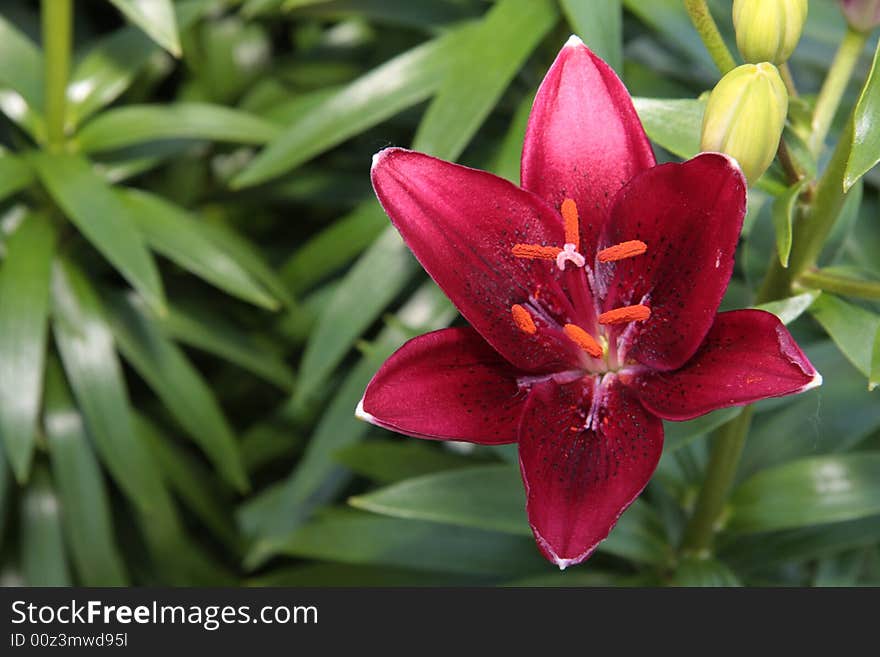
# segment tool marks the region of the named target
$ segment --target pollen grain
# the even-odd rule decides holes
[[[561,213],[564,221],[565,243],[574,244],[576,248],[580,248],[579,231],[579,218],[577,206],[573,199],[567,198],[562,202],[561,209]]]
[[[621,260],[641,255],[645,253],[647,249],[647,245],[643,242],[638,240],[629,240],[603,249],[598,252],[598,260],[603,263]]]
[[[523,332],[529,335],[536,334],[537,328],[531,315],[528,310],[519,304],[516,304],[511,307],[511,315],[516,326]]]
[[[555,260],[562,249],[555,247],[527,244],[516,244],[511,249],[512,253],[515,257],[529,259],[534,259]]]
[[[647,320],[651,315],[651,311],[649,307],[640,304],[631,306],[622,307],[607,311],[601,314],[598,319],[600,324],[607,325],[620,324]]]
[[[602,348],[596,340],[587,332],[579,326],[572,324],[566,324],[562,329],[568,337],[591,356],[595,358],[600,358],[604,355]]]

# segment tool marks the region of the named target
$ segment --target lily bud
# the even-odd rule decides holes
[[[737,160],[750,183],[756,182],[773,161],[785,124],[788,107],[788,94],[776,67],[768,62],[757,64],[748,64],[737,67],[722,78],[710,94],[703,120],[701,146],[702,151],[718,151],[729,155]]]
[[[880,0],[840,0],[840,5],[850,27],[859,32],[867,33],[871,31],[880,24]]]
[[[808,0],[733,0],[733,18],[738,48],[747,62],[757,63],[767,61],[778,65],[786,62],[799,42],[808,11]]]

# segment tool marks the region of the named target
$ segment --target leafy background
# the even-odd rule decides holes
[[[739,411],[725,410],[692,422],[668,425],[665,454],[652,483],[588,564],[559,574],[538,555],[525,520],[515,449],[436,444],[402,438],[356,421],[352,412],[375,369],[406,338],[457,321],[455,311],[405,250],[372,195],[367,174],[372,153],[387,145],[405,145],[516,179],[525,121],[536,87],[569,33],[577,33],[623,75],[661,160],[697,152],[703,94],[718,77],[679,0],[259,0],[101,1],[75,3],[73,56],[68,82],[45,62],[38,2],[7,0],[0,11],[0,393],[0,581],[6,585],[421,585],[425,584],[612,585],[880,585],[880,404],[866,383],[878,381],[878,304],[809,290],[774,305],[825,377],[824,386],[805,395],[760,403],[715,555],[698,561],[675,555],[705,465],[709,432]],[[821,263],[868,280],[880,278],[876,169],[854,188]],[[725,307],[747,307],[776,249],[772,206],[785,187],[773,169],[751,193],[749,215]],[[791,63],[807,105],[819,86],[845,27],[834,2],[812,1],[806,33]],[[47,132],[47,90],[66,84],[65,138],[58,148]],[[869,71],[876,39],[869,42],[836,123],[844,122]],[[730,43],[729,2],[710,2]]]

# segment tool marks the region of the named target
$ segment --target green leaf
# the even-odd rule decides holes
[[[18,482],[27,481],[35,443],[35,425],[40,403],[45,349],[51,271],[56,241],[55,229],[47,217],[40,214],[29,214],[7,242],[7,256],[0,271],[0,437]]]
[[[860,573],[864,566],[866,554],[865,550],[856,550],[820,560],[817,566],[812,586],[817,587],[851,587],[857,585]]]
[[[872,392],[880,383],[880,329],[879,327],[874,341],[868,387]]]
[[[31,157],[31,161],[48,191],[70,219],[91,243],[154,308],[161,312],[165,303],[164,293],[154,260],[144,244],[139,231],[126,207],[113,190],[93,169],[88,161],[76,155],[62,154],[34,153]]]
[[[737,488],[731,497],[732,511],[730,529],[739,532],[755,532],[787,529],[860,518],[880,513],[880,452],[862,452],[840,455],[830,455],[800,460],[757,473]]]
[[[555,5],[548,0],[502,0],[497,2],[469,35],[465,44],[454,52],[449,69],[437,94],[422,119],[413,142],[413,149],[449,160],[456,160],[495,105],[503,92],[532,51],[557,21]]]
[[[738,587],[742,586],[735,574],[724,564],[716,559],[709,558],[685,557],[679,564],[674,576],[674,585],[684,587]]]
[[[294,292],[298,294],[309,289],[326,277],[350,263],[354,259],[377,238],[388,225],[388,219],[378,202],[372,199],[361,204],[349,214],[336,220],[299,247],[282,266],[281,275]]]
[[[785,324],[789,324],[794,321],[810,308],[817,298],[821,295],[820,291],[811,290],[806,292],[779,300],[766,303],[756,306],[756,308],[775,314]]]
[[[126,18],[139,27],[160,46],[176,57],[180,57],[182,53],[173,3],[169,0],[110,0]]]
[[[289,536],[281,546],[281,552],[286,555],[355,564],[366,564],[475,575],[513,576],[530,572],[539,573],[547,569],[547,564],[537,551],[531,538],[427,522],[386,517],[347,510],[328,510]]]
[[[527,536],[532,536],[525,512],[525,495],[519,468],[507,464],[470,467],[453,471],[430,474],[403,481],[367,494],[351,498],[348,503],[358,508],[394,517],[433,522]],[[660,562],[668,556],[668,550],[659,534],[654,532],[658,528],[644,504],[637,504],[623,514],[607,540],[599,544],[600,550],[640,562],[653,563]]]
[[[783,267],[788,267],[788,264],[792,241],[792,227],[799,197],[803,190],[810,182],[805,178],[790,187],[781,195],[776,198],[774,202],[772,216],[775,229],[777,250],[780,262]]]
[[[67,120],[73,128],[93,114],[116,99],[129,88],[135,78],[145,67],[151,56],[157,52],[156,46],[143,32],[134,27],[124,27],[96,41],[90,50],[75,64],[67,90]]]
[[[878,45],[868,78],[863,88],[854,113],[854,129],[851,149],[844,178],[844,188],[847,192],[859,179],[880,161],[880,63],[880,45]]]
[[[214,313],[200,311],[191,304],[178,307],[170,306],[167,314],[157,320],[165,332],[174,339],[187,345],[207,352],[247,370],[287,391],[292,390],[294,383],[294,374],[285,363],[282,356],[250,335]]]
[[[134,415],[135,429],[140,438],[148,445],[158,464],[169,487],[218,539],[237,554],[241,548],[241,540],[235,528],[232,516],[230,512],[231,500],[227,490],[218,485],[218,481],[204,465],[162,434],[158,427],[142,416]]]
[[[53,273],[53,327],[56,344],[69,382],[99,456],[118,485],[157,532],[172,532],[173,510],[158,468],[147,447],[134,433],[126,388],[110,330],[106,323],[98,296],[80,270],[68,261],[56,261]]]
[[[873,350],[877,335],[880,330],[880,316],[862,308],[848,303],[833,295],[825,293],[811,305],[811,312],[831,337],[849,361],[867,377],[871,376]]]
[[[249,271],[237,255],[216,240],[216,231],[192,214],[160,197],[143,191],[129,189],[118,193],[118,197],[125,212],[136,225],[151,248],[168,258],[183,268],[224,291],[259,306],[269,309],[276,309],[280,304]]]
[[[0,201],[1,201],[29,186],[34,180],[32,171],[25,160],[0,147]]]
[[[425,441],[405,440],[388,441],[384,440],[369,440],[364,442],[353,444],[339,451],[336,455],[337,461],[357,474],[364,476],[378,483],[386,484],[443,471],[459,469],[480,464],[483,459],[458,454]]]
[[[211,389],[201,375],[191,364],[181,350],[164,336],[146,310],[130,297],[114,296],[111,302],[111,326],[121,353],[153,390],[178,423],[201,448],[223,477],[240,491],[246,491],[249,485],[236,439]]]
[[[620,0],[605,0],[601,2],[584,2],[580,0],[561,0],[561,5],[569,24],[590,49],[598,55],[617,71],[619,75],[623,73],[623,59],[622,8]]]
[[[279,176],[351,137],[424,100],[440,86],[448,66],[448,58],[464,43],[463,36],[467,35],[466,28],[456,30],[401,54],[351,83],[311,109],[254,159],[252,163],[232,181],[233,187],[241,188],[258,184]]]
[[[10,97],[10,93],[17,97],[20,105],[22,100],[32,111],[39,113],[43,108],[43,100],[44,74],[42,56],[39,48],[4,17],[0,15],[0,87],[8,87],[13,91],[3,90],[0,106],[7,115],[14,120],[18,120],[14,112],[10,112],[10,106],[17,103]]]
[[[112,150],[158,140],[177,139],[197,139],[246,144],[263,144],[275,138],[280,130],[276,125],[244,111],[206,103],[178,102],[166,105],[129,105],[104,112],[84,126],[78,135],[77,142],[85,152]]]
[[[701,125],[706,102],[688,99],[655,99],[638,97],[633,99],[636,110],[650,139],[673,154],[686,159],[692,157],[700,152]]]
[[[28,586],[67,586],[72,585],[64,547],[59,500],[53,488],[50,476],[44,468],[40,467],[35,471],[32,479],[21,500],[21,555],[23,572]]]
[[[517,107],[508,127],[507,131],[498,148],[490,168],[494,173],[518,185],[520,181],[520,166],[525,134],[535,94],[529,93],[524,96]]]
[[[87,435],[82,417],[74,405],[57,361],[51,361],[47,370],[44,422],[48,450],[62,508],[63,524],[79,583],[85,586],[124,586],[128,584],[125,566],[115,541],[109,499],[100,468]]]
[[[294,397],[301,402],[310,398],[345,357],[358,337],[370,326],[385,307],[390,303],[418,269],[418,265],[407,249],[403,247],[399,234],[394,229],[387,229],[376,243],[351,268],[320,316],[304,352],[299,372],[299,383]]]
[[[694,440],[711,432],[739,415],[742,411],[742,407],[731,407],[717,410],[692,420],[681,422],[664,422],[664,452],[670,452],[680,449]]]

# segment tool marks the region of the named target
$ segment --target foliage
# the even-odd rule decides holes
[[[368,186],[370,155],[387,144],[403,145],[516,178],[525,122],[535,88],[570,32],[578,33],[622,74],[661,159],[691,156],[698,148],[704,93],[718,77],[682,3],[672,0],[590,2],[542,0],[193,0],[113,1],[75,5],[72,59],[64,47],[64,14],[42,15],[36,3],[10,0],[0,12],[0,574],[3,584],[408,585],[449,584],[588,585],[835,585],[880,584],[880,404],[867,387],[880,381],[880,299],[880,265],[877,77],[876,38],[865,46],[825,149],[815,161],[807,148],[791,148],[804,171],[838,170],[852,192],[825,194],[837,220],[814,271],[771,306],[790,326],[826,383],[803,396],[760,403],[712,559],[679,556],[678,546],[704,472],[711,432],[739,411],[725,411],[669,428],[659,473],[590,562],[567,573],[553,572],[536,551],[524,520],[515,449],[419,443],[358,423],[353,411],[376,367],[410,336],[457,321],[455,312],[390,229]],[[725,308],[751,306],[767,267],[796,262],[799,198],[824,190],[800,181],[793,187],[776,164],[750,193],[750,210]],[[790,110],[787,139],[801,143],[816,94],[846,26],[834,3],[814,2],[791,66],[802,93]],[[710,2],[727,43],[733,43],[728,2]],[[837,138],[848,140],[838,167],[829,157]]]

